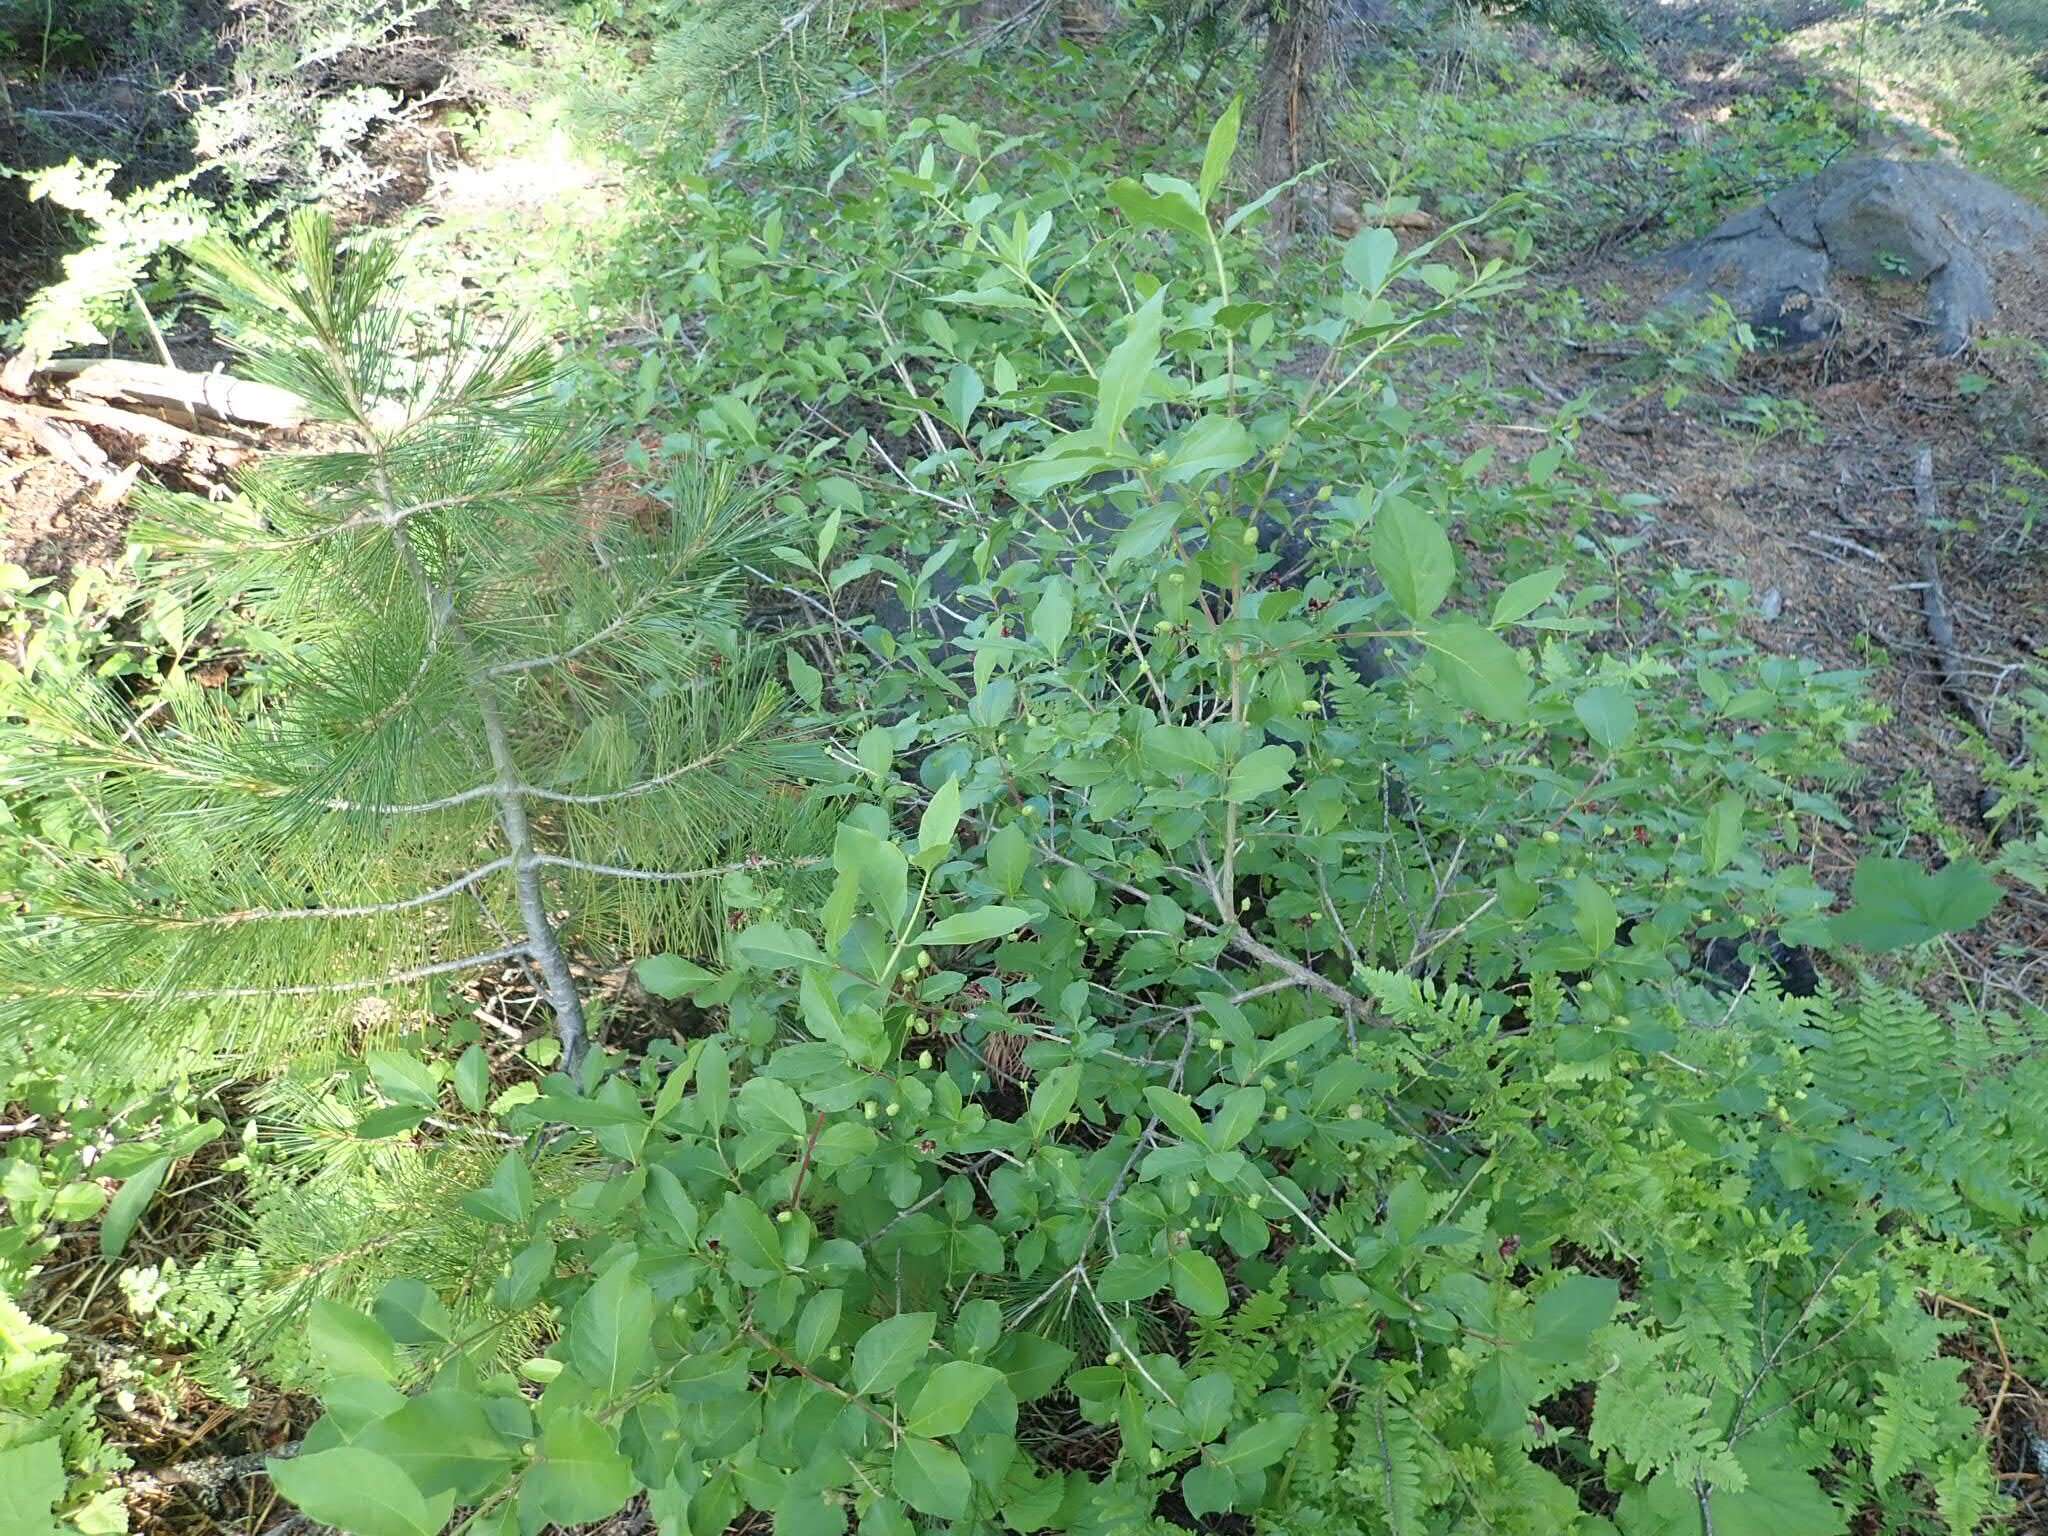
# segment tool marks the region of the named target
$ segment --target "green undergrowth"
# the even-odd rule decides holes
[[[407,510],[427,568],[481,607],[481,643],[564,661],[520,743],[561,796],[628,783],[649,657],[690,657],[703,692],[769,671],[773,727],[827,749],[690,867],[686,920],[588,925],[580,961],[598,1047],[567,1058],[516,966],[365,990],[359,1009],[270,997],[232,1065],[202,1049],[248,999],[165,997],[145,1020],[197,1044],[170,1069],[132,1070],[91,1043],[136,993],[16,1020],[0,1166],[0,1377],[0,1510],[36,1534],[120,1529],[96,1394],[317,1397],[299,1452],[268,1475],[306,1517],[358,1536],[536,1535],[641,1508],[664,1536],[716,1536],[757,1511],[788,1535],[1200,1531],[1764,1536],[1994,1529],[2009,1513],[1968,1357],[2002,1348],[2022,1376],[2043,1359],[2048,1022],[2030,1001],[1950,989],[1956,935],[2039,887],[2039,784],[2024,765],[2000,780],[2018,836],[1931,868],[1873,849],[1839,890],[1818,876],[1874,705],[1860,675],[1763,652],[1743,636],[1741,587],[1680,568],[1620,580],[1632,501],[1578,464],[1569,425],[1480,448],[1502,407],[1473,334],[1529,297],[1530,270],[1608,218],[1576,190],[1644,152],[1625,111],[1546,105],[1556,77],[1518,69],[1449,102],[1393,64],[1348,130],[1383,155],[1377,197],[1421,197],[1454,227],[1270,250],[1231,105],[1209,135],[1125,141],[1113,129],[1177,115],[1070,48],[1004,59],[1006,99],[1061,102],[1059,121],[856,100],[805,133],[756,124],[716,150],[569,115],[489,130],[541,157],[587,156],[606,237],[558,216],[514,289],[483,225],[425,236],[398,266],[375,235],[272,274],[267,251],[236,272],[276,313],[241,330],[251,366],[406,390],[473,375],[411,366],[445,331],[399,323],[438,272],[540,296],[569,341],[501,427],[473,411],[459,454],[342,388],[336,419],[371,428],[364,465],[272,463],[238,507],[335,553],[239,586],[156,548],[99,586],[11,583],[5,939],[13,953],[86,916],[58,872],[157,868],[112,770],[57,782],[31,694],[99,683],[183,776],[165,816],[194,848],[221,824],[183,744],[193,719],[245,747],[369,637],[394,711],[435,676],[443,610],[396,608],[362,490],[378,472],[477,477],[461,507]],[[611,645],[613,561],[733,485],[762,516],[712,596],[630,647]],[[163,899],[229,926],[351,900],[314,839],[279,844],[283,874],[228,843]],[[647,526],[580,520],[583,465],[548,481],[547,544],[506,465],[554,406],[566,425],[597,419]],[[1782,171],[1836,130],[1809,96],[1729,130],[1755,159],[1670,161],[1668,219],[1703,220],[1734,178]],[[619,871],[675,827],[541,811],[534,828]],[[405,778],[376,710],[324,716],[289,745]],[[405,935],[429,951],[498,917],[435,899]],[[81,1367],[110,1306],[130,1347],[120,1381]],[[1739,337],[1674,337],[1668,350],[1710,370]],[[335,362],[368,337],[385,373]],[[51,1284],[82,1253],[98,1285]]]

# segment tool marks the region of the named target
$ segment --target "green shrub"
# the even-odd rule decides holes
[[[1669,643],[1643,643],[1630,604],[1565,559],[1482,584],[1463,568],[1452,535],[1513,530],[1578,493],[1558,445],[1511,469],[1446,457],[1400,389],[1429,332],[1505,285],[1361,234],[1326,302],[1247,300],[1241,219],[1220,217],[1234,112],[1195,178],[1111,183],[1054,217],[1007,196],[969,124],[913,124],[832,212],[891,252],[916,332],[871,291],[867,349],[841,347],[824,294],[859,289],[862,261],[819,262],[780,216],[696,245],[714,325],[795,325],[761,388],[708,397],[677,445],[763,463],[808,456],[823,525],[779,558],[830,669],[789,653],[795,690],[864,724],[825,791],[843,805],[823,902],[771,872],[732,877],[744,921],[716,959],[652,955],[637,975],[704,1025],[548,1084],[497,1122],[517,1136],[477,1195],[501,1304],[552,1320],[548,1344],[504,1371],[500,1340],[465,1334],[412,1284],[314,1318],[329,1411],[274,1478],[311,1517],[354,1531],[535,1531],[608,1518],[641,1492],[659,1529],[711,1533],[758,1509],[790,1533],[907,1532],[920,1522],[1088,1532],[1191,1528],[1235,1514],[1266,1530],[1606,1532],[1736,1532],[1974,1529],[1997,1499],[1951,1340],[1965,1316],[2019,1304],[2042,1187],[2043,1092],[2036,1024],[1937,1013],[1881,987],[1789,999],[1759,963],[1731,994],[1691,966],[1706,939],[1919,945],[1983,915],[1984,875],[1872,867],[1840,919],[1797,855],[1861,714],[1854,678],[1751,652],[1717,616],[1725,595],[1681,572],[1655,594]],[[880,398],[870,437],[807,449],[781,429],[792,401]],[[604,1168],[559,1200],[537,1187],[527,1151],[569,1144]],[[1343,659],[1367,637],[1405,651],[1404,668],[1368,686]],[[905,622],[865,624],[855,582],[890,574]],[[1303,532],[1309,570],[1276,583],[1274,542]]]

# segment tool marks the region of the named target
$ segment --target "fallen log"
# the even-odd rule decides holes
[[[0,419],[26,433],[46,454],[69,469],[94,488],[95,500],[106,506],[119,506],[132,488],[141,468],[139,461],[119,470],[89,435],[61,421],[49,419],[45,413],[0,402]]]
[[[248,427],[267,428],[299,425],[308,417],[305,403],[291,391],[221,373],[201,373],[123,359],[55,358],[41,363],[28,370],[27,383],[51,385],[66,396],[94,398],[115,406],[180,413]]]

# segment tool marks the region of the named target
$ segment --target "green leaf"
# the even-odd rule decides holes
[[[557,1248],[552,1240],[543,1238],[529,1244],[514,1255],[493,1287],[493,1303],[506,1311],[524,1310],[537,1299],[541,1288],[554,1271]]]
[[[1542,1388],[1541,1376],[1535,1363],[1518,1351],[1498,1350],[1486,1358],[1475,1373],[1472,1386],[1473,1400],[1481,1415],[1481,1433],[1487,1438],[1505,1445],[1518,1444],[1525,1435],[1529,1408]]]
[[[340,1446],[284,1460],[271,1460],[265,1464],[274,1487],[310,1519],[357,1536],[437,1536],[453,1510],[454,1496],[445,1493],[430,1502],[390,1458],[357,1446]]]
[[[1219,1317],[1228,1309],[1229,1289],[1221,1270],[1213,1258],[1197,1249],[1183,1248],[1172,1253],[1170,1264],[1174,1296],[1189,1310],[1202,1317]]]
[[[1144,1091],[1146,1100],[1153,1113],[1165,1126],[1183,1139],[1206,1150],[1217,1150],[1210,1146],[1208,1128],[1186,1097],[1156,1085],[1150,1085]]]
[[[1149,1253],[1124,1252],[1106,1264],[1093,1284],[1099,1300],[1114,1304],[1128,1303],[1145,1300],[1168,1286],[1173,1276],[1167,1257]]]
[[[1075,1357],[1073,1349],[1027,1331],[1016,1331],[1004,1336],[991,1361],[1006,1374],[1011,1391],[1020,1402],[1032,1401],[1055,1390]]]
[[[798,1318],[793,1341],[794,1354],[800,1362],[809,1363],[824,1353],[830,1346],[837,1332],[843,1308],[843,1292],[833,1289],[819,1292],[810,1297]]]
[[[948,411],[951,424],[964,434],[984,396],[983,383],[975,369],[964,361],[956,364],[950,372],[944,387],[943,399]]]
[[[1033,1140],[1044,1140],[1057,1129],[1076,1103],[1081,1077],[1081,1066],[1071,1063],[1048,1071],[1034,1088],[1025,1118],[1025,1124]]]
[[[661,954],[642,958],[633,967],[635,977],[648,992],[657,997],[672,1000],[683,997],[698,986],[717,979],[716,974],[693,962],[671,954]]]
[[[149,1162],[127,1178],[109,1203],[99,1230],[98,1245],[102,1259],[112,1260],[121,1256],[146,1209],[160,1187],[174,1160],[168,1154]]]
[[[1702,837],[1702,850],[1706,874],[1719,873],[1741,848],[1746,802],[1740,794],[1731,791],[1716,801],[1705,819]]]
[[[1769,1153],[1771,1165],[1788,1188],[1796,1190],[1804,1189],[1818,1177],[1821,1167],[1817,1152],[1805,1141],[1791,1135],[1780,1135],[1773,1138]]]
[[[1227,799],[1236,803],[1246,802],[1283,787],[1288,781],[1297,755],[1285,745],[1273,744],[1258,749],[1232,765],[1225,793]]]
[[[1209,238],[1209,225],[1194,189],[1165,182],[1165,190],[1150,191],[1134,179],[1122,178],[1111,184],[1107,192],[1111,200],[1139,227],[1157,228],[1190,235],[1205,244]]]
[[[893,734],[887,727],[875,726],[863,732],[856,742],[855,753],[857,759],[870,776],[879,782],[888,776],[894,759],[895,747]]]
[[[637,1275],[635,1256],[629,1253],[606,1269],[582,1296],[573,1311],[568,1332],[568,1361],[581,1379],[596,1391],[601,1402],[615,1401],[645,1373],[651,1357],[655,1302],[651,1287]]]
[[[396,1344],[382,1325],[366,1314],[330,1300],[315,1300],[307,1315],[308,1344],[330,1373],[339,1376],[365,1376],[392,1382],[397,1374]]]
[[[750,962],[767,969],[776,969],[824,961],[825,957],[809,934],[779,924],[761,923],[752,925],[739,934],[735,946]]]
[[[1190,1514],[1198,1518],[1225,1512],[1231,1509],[1237,1496],[1236,1483],[1228,1469],[1205,1458],[1185,1474],[1182,1481],[1182,1495]]]
[[[1007,472],[1005,479],[1013,495],[1025,502],[1034,501],[1049,491],[1097,472],[1109,463],[1103,448],[1091,433],[1074,433],[1056,440],[1044,451],[1015,465]]]
[[[453,1320],[441,1298],[422,1281],[408,1276],[389,1280],[380,1291],[372,1306],[373,1315],[400,1345],[427,1345],[448,1341],[453,1335]]]
[[[367,1058],[372,1078],[381,1092],[395,1104],[422,1107],[431,1110],[439,1104],[439,1085],[431,1070],[422,1062],[406,1054],[388,1050],[369,1051]]]
[[[714,1135],[722,1129],[730,1092],[730,1054],[717,1038],[706,1041],[698,1055],[696,1069],[699,1101],[705,1106]]]
[[[492,1487],[516,1459],[516,1447],[493,1426],[485,1410],[484,1400],[473,1392],[441,1386],[407,1400],[404,1406],[368,1429],[353,1443],[391,1460],[428,1499],[451,1493],[459,1503],[469,1504]]]
[[[1446,692],[1456,701],[1499,723],[1518,724],[1526,717],[1530,684],[1519,655],[1490,631],[1465,618],[1453,618],[1433,627],[1422,636],[1435,661],[1437,672]]]
[[[106,1191],[97,1184],[80,1181],[63,1185],[52,1198],[50,1209],[50,1220],[61,1223],[74,1223],[89,1220],[105,1208],[108,1198]]]
[[[1545,569],[1519,579],[1503,589],[1497,598],[1491,622],[1493,628],[1497,628],[1519,621],[1545,604],[1556,592],[1566,572],[1566,567],[1558,566]]]
[[[908,904],[908,861],[902,849],[892,840],[855,826],[842,825],[835,836],[833,863],[842,873],[851,872],[857,879],[859,887],[874,904],[876,912],[893,931],[900,924]]]
[[[693,1245],[701,1228],[701,1213],[674,1172],[658,1164],[648,1169],[647,1207],[667,1228],[675,1240],[686,1246]]]
[[[954,1434],[965,1426],[970,1416],[989,1391],[1005,1380],[1002,1372],[991,1367],[964,1361],[949,1361],[934,1370],[916,1396],[904,1425],[906,1433],[932,1439]]]
[[[1234,96],[1229,105],[1213,127],[1208,139],[1198,182],[1199,201],[1203,208],[1208,208],[1227,173],[1238,142],[1242,111],[1242,96]]]
[[[1031,633],[1053,659],[1057,659],[1071,631],[1073,612],[1072,584],[1064,575],[1055,574],[1047,582],[1030,620]]]
[[[913,1508],[940,1519],[959,1519],[967,1513],[972,1485],[966,1466],[953,1451],[931,1440],[908,1436],[897,1445],[892,1465],[894,1492]]]
[[[1740,1444],[1734,1453],[1748,1484],[1741,1492],[1711,1489],[1707,1502],[1714,1536],[1839,1536],[1849,1528],[1843,1514],[1810,1474],[1787,1462],[1785,1446],[1774,1438],[1772,1445]],[[1625,1536],[1697,1536],[1705,1528],[1698,1490],[1691,1481],[1666,1472],[1624,1496],[1617,1518]]]
[[[1585,727],[1594,743],[1611,754],[1620,750],[1634,734],[1638,723],[1638,708],[1625,690],[1611,685],[1601,685],[1587,690],[1574,700],[1574,712]]]
[[[1522,1352],[1536,1363],[1562,1366],[1577,1363],[1588,1351],[1593,1334],[1609,1321],[1619,1301],[1619,1284],[1611,1278],[1572,1274],[1538,1298],[1532,1312],[1532,1337]]]
[[[729,1261],[735,1265],[743,1283],[761,1284],[787,1271],[776,1227],[759,1207],[742,1195],[727,1195],[718,1217],[718,1229]]]
[[[1342,263],[1345,274],[1369,296],[1377,296],[1385,289],[1399,254],[1398,241],[1393,232],[1383,227],[1363,228],[1349,240],[1343,250]]]
[[[1185,506],[1179,500],[1168,498],[1135,516],[1118,536],[1106,566],[1107,573],[1113,574],[1130,562],[1147,559],[1163,547],[1174,532]]]
[[[961,815],[961,793],[958,777],[948,779],[933,795],[920,819],[917,848],[920,854],[928,854],[947,848],[951,843]]]
[[[546,1525],[577,1526],[605,1520],[622,1508],[638,1488],[629,1461],[619,1450],[615,1433],[585,1412],[561,1409],[546,1418],[538,1444],[539,1457],[524,1476],[519,1507],[523,1527],[534,1531]]]
[[[365,1141],[383,1140],[410,1132],[422,1123],[430,1113],[429,1109],[415,1105],[395,1105],[374,1111],[362,1117],[352,1129],[352,1135],[357,1139]]]
[[[794,645],[785,650],[785,669],[793,690],[802,701],[814,711],[822,706],[822,673],[806,659]]]
[[[893,1387],[921,1363],[934,1335],[936,1315],[929,1312],[901,1314],[874,1325],[863,1334],[855,1347],[850,1384],[855,1392],[868,1395]]]
[[[1218,1150],[1226,1150],[1236,1146],[1257,1124],[1264,1112],[1266,1100],[1265,1091],[1256,1085],[1236,1089],[1226,1095],[1213,1120],[1210,1129],[1211,1144]]]
[[[490,1062],[487,1054],[480,1045],[473,1043],[466,1048],[458,1059],[454,1073],[454,1084],[459,1102],[472,1114],[482,1114],[488,1101],[490,1081]]]
[[[0,1530],[11,1536],[49,1536],[59,1530],[52,1512],[65,1494],[66,1480],[60,1442],[53,1436],[0,1450]]]
[[[1589,875],[1580,874],[1572,885],[1574,928],[1587,950],[1597,957],[1613,947],[1619,924],[1617,910],[1608,891]]]
[[[1236,469],[1252,457],[1256,445],[1248,430],[1235,417],[1208,415],[1198,419],[1178,433],[1169,448],[1167,465],[1161,473],[1163,484],[1180,484],[1208,474],[1227,473]]]
[[[1234,1434],[1220,1451],[1212,1453],[1217,1461],[1235,1473],[1261,1470],[1273,1464],[1295,1447],[1308,1421],[1307,1415],[1296,1412],[1282,1412],[1260,1418]]]
[[[1371,526],[1370,557],[1383,585],[1403,613],[1418,623],[1433,614],[1448,595],[1455,571],[1451,545],[1436,517],[1400,497],[1388,497]]]
[[[1852,907],[1833,918],[1830,926],[1836,940],[1879,953],[1927,942],[1947,933],[1968,929],[1987,916],[2002,898],[1998,886],[1979,862],[1960,859],[1931,874],[1913,861],[1873,856],[1860,859],[1852,880]]]
[[[800,1140],[807,1135],[809,1122],[801,1100],[789,1085],[777,1078],[754,1077],[741,1087],[735,1102],[740,1121],[750,1128],[777,1133]]]
[[[1091,429],[1096,445],[1105,450],[1115,448],[1125,422],[1139,402],[1158,359],[1165,291],[1162,285],[1131,317],[1126,335],[1103,363],[1097,381],[1097,405]]]
[[[1030,862],[1030,841],[1014,822],[1003,825],[989,839],[984,852],[989,875],[1004,893],[1013,894],[1020,890]]]
[[[1220,765],[1220,756],[1214,743],[1198,728],[1180,725],[1159,725],[1146,730],[1141,742],[1141,758],[1146,766],[1176,777],[1196,773],[1216,771]]]
[[[535,1198],[531,1174],[522,1151],[513,1148],[501,1157],[487,1186],[464,1197],[462,1204],[464,1210],[484,1220],[506,1226],[523,1226],[532,1212]]]
[[[954,914],[933,924],[912,940],[913,944],[936,945],[964,945],[1004,936],[1030,922],[1031,914],[1023,909],[1000,905],[993,905],[972,911]]]

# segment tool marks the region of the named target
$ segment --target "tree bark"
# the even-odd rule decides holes
[[[1253,108],[1256,176],[1261,189],[1279,184],[1296,175],[1310,159],[1309,147],[1317,136],[1321,87],[1335,60],[1335,0],[1280,0],[1273,6]],[[1291,238],[1299,223],[1302,201],[1298,189],[1290,189],[1270,204],[1270,230],[1276,241]]]

